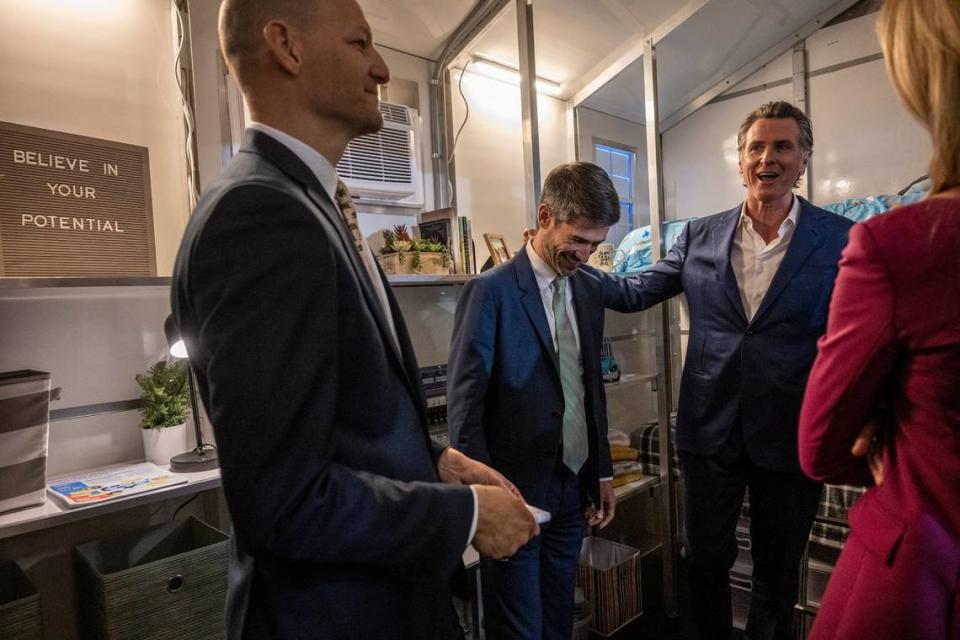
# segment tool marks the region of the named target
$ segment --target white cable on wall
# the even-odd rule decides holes
[[[199,198],[199,194],[195,180],[196,170],[196,160],[194,156],[192,140],[195,128],[195,121],[192,108],[186,97],[181,77],[180,62],[186,37],[184,24],[179,3],[174,3],[174,11],[176,15],[178,31],[177,36],[177,49],[174,64],[175,77],[181,103],[181,108],[186,125],[185,146],[185,151],[188,171],[187,176],[189,208],[193,212]]]
[[[467,69],[473,61],[473,58],[467,60],[460,73],[460,77],[458,81],[458,90],[464,103],[465,112],[464,118],[454,137],[453,144],[446,160],[447,164],[447,178],[450,195],[450,200],[447,205],[452,207],[455,200],[455,186],[449,178],[450,173],[449,168],[452,162],[459,138],[469,118],[470,112],[470,107],[462,88],[463,79]]]

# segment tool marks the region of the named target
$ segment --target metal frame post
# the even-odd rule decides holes
[[[679,546],[676,503],[676,490],[672,471],[673,447],[670,423],[673,396],[672,389],[671,323],[669,304],[659,304],[661,313],[660,336],[657,346],[657,402],[658,406],[661,503],[661,512],[663,527],[663,569],[664,613],[674,618],[678,611],[678,554]],[[664,220],[661,142],[659,120],[655,40],[651,38],[644,43],[643,58],[650,217],[652,236],[652,256],[654,263],[663,257],[665,248],[662,228]]]
[[[527,226],[535,228],[537,224],[537,208],[540,198],[541,184],[540,154],[536,81],[536,72],[533,13],[532,0],[516,0],[517,24],[518,37],[522,124],[523,137],[526,216]]]
[[[793,102],[799,109],[809,116],[810,111],[808,87],[808,69],[806,51],[806,39],[794,44],[792,58],[792,76]],[[807,159],[807,166],[805,178],[805,199],[812,201],[813,193],[813,184],[812,177],[813,161],[812,157]]]

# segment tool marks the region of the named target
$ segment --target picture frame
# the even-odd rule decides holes
[[[499,234],[484,233],[483,236],[489,250],[491,259],[494,265],[498,265],[508,261],[512,256],[505,243],[504,236]]]

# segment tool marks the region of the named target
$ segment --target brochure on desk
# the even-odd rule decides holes
[[[146,462],[117,468],[117,467],[91,472],[72,478],[48,485],[48,490],[64,507],[71,508],[109,501],[187,482],[187,478],[167,471],[151,463]]]

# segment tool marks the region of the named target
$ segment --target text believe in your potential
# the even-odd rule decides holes
[[[93,218],[83,218],[68,216],[21,214],[21,226],[28,227],[60,229],[67,230],[94,231],[104,233],[124,233],[118,221]],[[90,173],[89,162],[85,159],[13,149],[13,164],[50,168],[79,173]],[[92,186],[54,182],[45,182],[46,186],[50,191],[50,196],[88,200],[96,198],[96,189]],[[104,162],[103,167],[104,175],[115,176],[119,175],[118,165]]]

